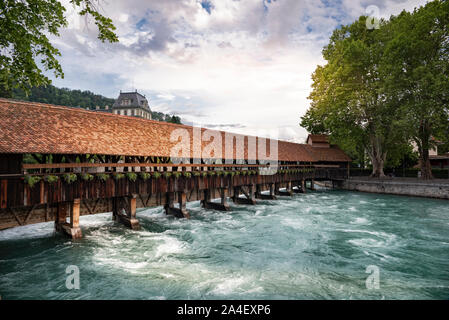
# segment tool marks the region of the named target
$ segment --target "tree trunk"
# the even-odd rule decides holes
[[[429,121],[421,120],[420,125],[419,131],[419,135],[415,139],[416,144],[417,142],[420,161],[421,179],[426,180],[433,179],[432,171],[429,157],[430,141],[431,137]]]
[[[373,169],[372,173],[370,177],[379,178],[384,178],[385,176],[383,168],[384,168],[384,164],[386,159],[386,152],[383,152],[382,149],[379,139],[380,138],[374,135],[371,135],[370,140],[370,148],[368,151],[372,165],[373,165]]]
[[[422,150],[422,154],[420,156],[420,163],[421,175],[421,179],[426,180],[428,180],[433,179],[432,170],[429,157],[429,149],[427,148]]]

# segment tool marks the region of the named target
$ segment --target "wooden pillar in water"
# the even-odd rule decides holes
[[[80,199],[75,199],[71,202],[58,203],[57,209],[57,213],[56,217],[55,226],[55,230],[66,235],[73,239],[77,239],[82,237],[82,233],[79,226],[80,206]],[[68,214],[70,217],[70,221],[68,224],[66,220]]]
[[[186,204],[187,200],[186,193],[184,192],[178,192],[178,198],[179,208],[175,208],[174,205],[174,199],[175,195],[174,192],[168,192],[167,195],[167,202],[164,207],[165,211],[167,215],[172,215],[178,218],[185,218],[189,219],[190,215],[186,209]]]
[[[283,196],[292,196],[293,192],[292,191],[291,183],[290,181],[286,183],[286,190],[284,191],[278,190],[279,194]]]
[[[271,183],[269,185],[269,194],[262,194],[261,187],[262,186],[258,185],[256,187],[256,192],[255,196],[257,199],[270,200],[275,200],[277,199],[275,195],[274,194],[274,185],[275,184]]]
[[[115,197],[113,201],[113,220],[120,222],[126,226],[133,230],[139,230],[140,226],[139,222],[136,217],[137,199],[137,195],[134,194],[127,197],[127,202],[125,198]],[[127,206],[127,208],[124,207]]]
[[[204,190],[204,200],[201,201],[202,206],[207,209],[212,209],[224,211],[228,211],[230,210],[229,206],[227,202],[227,189],[225,188],[220,188],[220,203],[212,202],[211,192],[208,189]]]

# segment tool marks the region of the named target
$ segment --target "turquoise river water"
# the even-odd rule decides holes
[[[0,231],[0,294],[3,299],[449,299],[449,201],[334,191],[317,191],[281,198],[276,201],[260,201],[253,206],[231,204],[232,212],[223,212],[202,209],[198,202],[188,203],[191,220],[168,218],[160,207],[137,212],[143,230],[132,231],[112,221],[110,213],[81,217],[83,240],[72,241],[54,233],[52,222]],[[80,290],[68,290],[66,286],[66,267],[73,264],[79,268]],[[366,283],[368,266],[376,266],[379,271],[379,287],[368,289]]]

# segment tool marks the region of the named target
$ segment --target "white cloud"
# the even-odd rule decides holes
[[[340,5],[326,5],[322,2],[314,0],[301,1],[293,0],[264,1],[260,0],[212,0],[210,13],[202,7],[199,0],[150,0],[146,1],[130,0],[103,2],[102,12],[114,20],[120,40],[119,44],[104,44],[96,40],[97,31],[93,23],[73,18],[73,8],[67,9],[71,19],[69,28],[61,32],[61,37],[53,40],[63,53],[62,63],[68,80],[56,80],[55,85],[94,90],[105,95],[115,97],[119,90],[137,89],[150,96],[150,105],[155,110],[181,115],[184,121],[222,128],[241,133],[265,135],[275,131],[281,138],[294,141],[303,141],[306,131],[299,127],[300,116],[307,110],[312,74],[318,64],[322,64],[321,50],[333,29],[339,25],[349,23],[365,12],[366,8],[373,2],[365,0],[342,0]],[[410,10],[426,1],[417,0],[405,1],[384,0],[375,2],[383,18],[398,13],[403,9]]]

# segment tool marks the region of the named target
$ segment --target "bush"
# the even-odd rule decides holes
[[[172,174],[171,172],[164,172],[164,176],[167,180]]]
[[[141,179],[145,181],[149,179],[151,177],[150,173],[145,172],[141,172],[139,175]]]
[[[81,179],[85,181],[89,181],[93,180],[94,176],[88,173],[82,173],[81,175]]]
[[[189,179],[190,179],[192,175],[191,174],[190,172],[185,172],[183,173],[184,177],[185,177]]]
[[[208,171],[208,175],[211,176],[217,175],[216,174],[216,172],[214,171]]]
[[[206,171],[202,172],[202,177],[207,177],[208,173],[209,172]]]
[[[109,175],[104,173],[99,173],[95,176],[101,181],[104,182],[109,179]]]
[[[70,184],[76,181],[77,179],[77,175],[73,173],[67,173],[63,175],[63,177],[66,183]]]
[[[201,174],[202,173],[198,171],[194,171],[193,174],[195,177],[199,177]]]
[[[57,176],[52,175],[48,175],[44,177],[44,180],[50,184],[57,182],[59,179],[59,177]]]
[[[176,179],[180,178],[182,174],[182,172],[173,172],[173,176],[174,175]]]
[[[137,180],[137,174],[133,172],[128,172],[126,173],[126,177],[127,177],[129,181],[134,182]]]
[[[159,172],[154,172],[153,175],[154,180],[155,179],[159,179],[161,177],[161,173]]]
[[[42,179],[40,176],[33,176],[27,175],[24,177],[24,181],[28,184],[30,188],[33,188],[34,185]]]
[[[118,181],[119,180],[124,178],[126,176],[122,173],[114,173],[113,176],[114,179]]]

